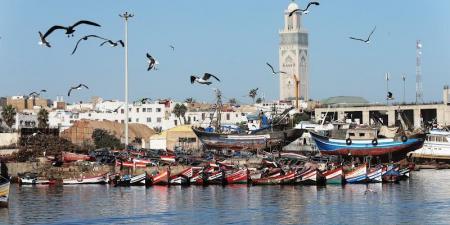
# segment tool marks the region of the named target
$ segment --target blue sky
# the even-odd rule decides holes
[[[265,61],[278,66],[278,32],[283,26],[283,14],[290,0],[271,0],[219,1],[201,0],[191,1],[179,0],[165,1],[159,0],[110,1],[102,0],[58,1],[0,0],[0,96],[20,95],[44,88],[49,91],[43,96],[53,99],[58,95],[64,95],[69,102],[89,100],[91,96],[101,96],[107,99],[123,99],[124,64],[123,49],[105,47],[100,49],[96,40],[82,43],[74,56],[69,55],[79,37],[88,34],[96,34],[113,39],[123,39],[124,25],[118,14],[128,10],[136,16],[129,22],[129,74],[130,100],[143,97],[160,98],[166,97],[182,100],[188,97],[208,101],[213,99],[212,86],[190,85],[189,75],[208,72],[218,75],[222,81],[218,86],[227,98],[235,97],[245,102],[251,101],[246,95],[249,89],[258,87],[267,99],[277,99],[279,95],[279,81],[268,72]],[[340,95],[352,95],[361,96],[372,102],[384,102],[386,84],[384,80],[384,72],[391,72],[391,88],[398,100],[402,99],[402,88],[401,73],[407,73],[407,101],[415,101],[415,43],[418,38],[423,42],[422,68],[424,97],[425,101],[442,101],[442,85],[450,83],[450,1],[441,0],[433,1],[405,0],[391,1],[386,0],[372,1],[349,0],[337,1],[326,0],[303,18],[303,25],[310,31],[310,97],[317,99]],[[49,50],[38,45],[38,31],[45,31],[54,24],[69,25],[81,19],[86,19],[101,23],[101,28],[80,26],[72,39],[68,38],[61,32],[53,34],[49,39],[53,46]],[[146,72],[146,51],[155,56],[160,62],[158,71]],[[376,24],[377,28],[369,45],[349,40],[348,36],[366,36]],[[68,87],[81,82],[86,83],[91,90],[77,92],[68,99],[66,95]],[[169,47],[171,43],[177,48],[173,53]],[[307,1],[297,1],[302,7]]]

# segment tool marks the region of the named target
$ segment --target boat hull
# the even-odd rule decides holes
[[[293,129],[281,131],[275,131],[266,133],[246,134],[226,134],[210,133],[199,130],[193,127],[192,129],[205,147],[209,149],[216,149],[247,150],[266,149],[277,146],[283,145],[287,143],[291,142],[298,138],[303,134],[303,130],[297,129]]]
[[[0,175],[0,207],[8,207],[9,194],[10,188],[10,180],[2,177]]]
[[[404,143],[400,140],[390,139],[378,139],[378,144],[374,145],[371,140],[354,140],[351,144],[347,144],[345,140],[337,139],[333,139],[317,134],[313,132],[310,132],[313,139],[322,154],[328,155],[355,156],[378,156],[385,155],[391,153],[402,158],[406,157],[406,153],[413,151],[422,147],[424,142],[424,138],[420,135],[414,137],[408,138]]]
[[[326,180],[326,184],[337,184],[341,185],[343,182],[342,183],[343,177],[343,172],[342,167],[337,168],[332,170],[326,171],[323,174]]]
[[[99,176],[89,177],[85,177],[74,179],[63,179],[63,185],[70,185],[89,184],[106,184],[107,182],[107,177],[106,175],[103,175]]]

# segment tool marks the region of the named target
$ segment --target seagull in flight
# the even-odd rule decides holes
[[[85,36],[79,39],[72,53],[72,56],[76,51],[80,42],[84,40],[88,40],[88,38],[96,38],[104,40],[108,40],[104,38],[96,35],[88,35],[86,36]]]
[[[375,26],[367,38],[367,39],[364,40],[364,39],[352,37],[349,37],[350,39],[364,42],[367,44],[371,43],[370,42],[370,38],[372,34],[373,34],[376,28],[376,26]]]
[[[36,92],[37,91],[32,92],[27,96],[32,97],[36,98],[34,97],[38,97],[42,94],[40,93],[48,92],[44,89],[40,90],[42,91]]]
[[[106,40],[99,45],[102,46],[107,43],[112,47],[116,47],[120,44],[123,48],[125,46],[123,41],[121,40],[119,40],[115,42],[114,41],[105,39]]]
[[[54,31],[58,29],[62,29],[66,31],[66,33],[65,33],[68,37],[73,36],[75,36],[72,34],[76,31],[75,30],[74,28],[79,25],[83,24],[100,27],[102,26],[98,24],[97,23],[86,20],[80,20],[74,24],[66,27],[58,25],[53,26],[48,30],[44,36],[45,37],[46,37],[52,33]]]
[[[172,50],[173,52],[175,49],[175,47],[173,45],[169,45],[169,46]]]
[[[284,73],[282,74],[286,74],[286,72],[282,71],[278,71],[278,72],[274,70],[274,67],[270,64],[267,62],[266,61],[267,66],[269,66],[271,70],[274,75]]]
[[[148,61],[148,67],[147,71],[149,71],[153,69],[153,70],[157,70],[156,65],[160,64],[159,63],[157,60],[148,53],[146,54]]]
[[[220,82],[220,79],[213,75],[209,73],[204,73],[204,76],[201,78],[197,76],[194,76],[194,75],[190,77],[191,84],[195,84],[193,83],[196,82],[200,84],[204,84],[208,85],[212,84],[212,82],[208,80],[212,77],[218,81]]]
[[[304,10],[302,9],[296,9],[289,13],[289,17],[291,17],[295,12],[300,11],[302,15],[303,14],[308,14],[309,12],[308,8],[312,5],[316,5],[317,6],[321,4],[318,2],[309,2],[307,6]]]
[[[69,97],[73,89],[74,90],[81,90],[83,88],[89,89],[88,86],[87,86],[84,84],[80,84],[76,86],[70,88],[68,92],[68,95]]]
[[[39,31],[40,40],[38,44],[42,46],[48,47],[49,48],[51,47],[50,43],[46,40],[46,38],[48,35],[49,34],[43,35],[45,34],[41,34],[43,33]]]

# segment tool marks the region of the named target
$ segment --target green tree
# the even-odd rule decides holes
[[[228,103],[232,105],[236,105],[237,103],[237,102],[236,98],[230,98],[228,102]]]
[[[94,142],[96,148],[104,148],[119,149],[124,148],[119,139],[114,136],[107,131],[103,129],[95,129],[92,134],[92,138]]]
[[[3,110],[1,114],[3,120],[8,127],[11,128],[15,121],[16,112],[15,108],[11,105],[5,105],[7,106],[3,106]]]
[[[256,102],[257,104],[262,103],[262,97],[261,99],[260,97],[256,99]]]
[[[181,125],[182,121],[181,123],[181,117],[183,117],[184,122],[186,122],[185,118],[185,114],[187,111],[187,107],[185,105],[181,104],[179,104],[177,103],[174,107],[173,111],[172,112],[179,120]]]
[[[38,157],[47,156],[53,156],[58,159],[61,159],[61,152],[63,151],[85,153],[77,146],[73,144],[69,141],[63,138],[57,136],[39,133],[35,133],[34,135],[25,136],[21,136],[19,140],[19,150],[16,155],[16,159],[21,162],[29,161]]]
[[[255,99],[257,95],[258,88],[254,89],[251,89],[249,92],[249,97],[252,98],[253,102],[255,102]]]
[[[38,113],[38,128],[47,128],[49,127],[48,122],[48,115],[49,115],[48,111],[42,108]]]

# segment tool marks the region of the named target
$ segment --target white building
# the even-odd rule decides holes
[[[308,42],[308,32],[301,24],[301,11],[294,12],[292,16],[289,16],[290,13],[299,7],[295,2],[291,2],[288,6],[284,13],[284,22],[285,20],[284,28],[279,33],[280,37],[279,58],[279,66],[280,70],[285,72],[288,74],[280,74],[280,99],[282,100],[295,99],[296,95],[296,80],[299,80],[299,99],[309,100],[309,65]]]

